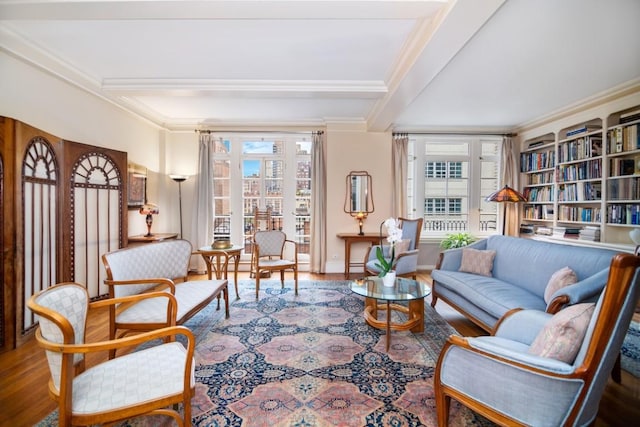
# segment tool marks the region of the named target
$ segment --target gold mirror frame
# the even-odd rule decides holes
[[[349,214],[354,217],[362,216],[366,217],[370,213],[374,212],[374,205],[372,193],[372,177],[365,171],[351,171],[346,178],[346,188],[344,208],[344,212]]]

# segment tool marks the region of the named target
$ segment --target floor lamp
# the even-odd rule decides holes
[[[526,198],[520,193],[507,185],[506,184],[503,188],[489,195],[485,200],[491,202],[503,203],[503,213],[502,235],[504,235],[506,226],[506,207],[504,203],[509,202],[516,203],[526,201]]]
[[[184,175],[170,175],[170,178],[174,181],[178,183],[179,191],[179,207],[180,229],[180,238],[182,239],[183,235],[182,231],[183,231],[182,211],[181,192],[181,186],[182,182],[186,181],[188,177]]]

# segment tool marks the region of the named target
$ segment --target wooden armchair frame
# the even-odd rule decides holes
[[[284,274],[287,269],[293,271],[295,286],[295,295],[298,295],[298,250],[296,241],[287,239],[284,232],[277,230],[256,231],[253,238],[253,249],[251,261],[251,273],[255,275],[256,285],[256,300],[259,296],[260,281],[262,273],[279,271],[280,275],[281,287],[284,288]],[[262,242],[261,236],[272,235],[280,237],[277,247],[265,247],[261,248]],[[293,246],[293,260],[285,258],[284,253],[287,245]]]
[[[119,421],[143,415],[164,415],[172,417],[181,426],[191,426],[191,399],[195,392],[195,383],[193,379],[195,339],[191,331],[183,326],[173,326],[162,328],[128,337],[90,343],[85,343],[87,314],[92,310],[116,304],[125,304],[151,298],[168,298],[170,302],[168,316],[173,318],[175,324],[175,299],[166,292],[149,293],[89,302],[85,287],[73,282],[65,282],[51,287],[32,296],[27,306],[42,319],[46,319],[56,326],[61,335],[60,342],[51,341],[44,336],[41,325],[36,332],[36,341],[48,353],[61,354],[61,363],[57,369],[50,360],[52,374],[49,381],[49,394],[58,404],[59,426],[90,425]],[[163,395],[154,400],[147,399],[117,407],[112,407],[105,411],[77,413],[73,411],[73,391],[76,378],[87,371],[97,367],[113,369],[116,359],[97,364],[87,370],[85,363],[85,354],[114,351],[120,349],[130,349],[153,340],[161,339],[160,343],[153,347],[183,345],[174,341],[177,335],[184,335],[188,344],[184,352],[184,369],[181,392]],[[60,312],[39,304],[39,298],[46,293],[65,287],[73,286],[82,289],[86,296],[85,314],[82,337],[77,337],[72,322]],[[169,406],[182,403],[183,415],[175,408],[170,410]],[[134,358],[143,352],[129,352],[126,356]],[[158,375],[162,375],[161,367],[157,367]],[[59,377],[59,388],[55,385]]]

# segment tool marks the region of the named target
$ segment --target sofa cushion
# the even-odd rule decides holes
[[[544,299],[547,304],[551,301],[551,298],[556,291],[564,287],[578,282],[578,279],[575,273],[571,268],[567,266],[553,273],[545,289],[544,295]]]
[[[438,283],[434,284],[436,291],[444,288],[454,294],[449,294],[448,298],[455,304],[464,304],[463,301],[468,301],[493,317],[498,319],[511,309],[517,307],[543,311],[547,308],[542,298],[531,293],[526,290],[495,278],[489,278],[485,276],[455,271],[439,270],[433,270],[431,274],[434,281]]]
[[[461,263],[459,271],[492,277],[493,262],[496,254],[496,250],[481,250],[470,248],[463,248]]]
[[[588,326],[595,307],[594,303],[582,303],[565,308],[554,315],[538,334],[532,343],[529,349],[529,353],[539,356],[556,359],[568,363],[573,363],[583,341]]]

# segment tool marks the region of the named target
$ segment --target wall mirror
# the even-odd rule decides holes
[[[365,171],[351,171],[346,178],[346,190],[344,211],[355,217],[360,214],[365,216],[370,213],[374,212],[374,206],[372,194],[372,177]]]

